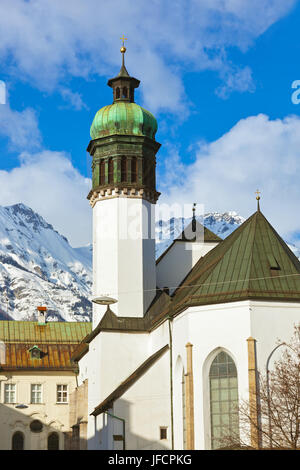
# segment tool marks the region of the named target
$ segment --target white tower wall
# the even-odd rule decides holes
[[[156,281],[154,222],[154,205],[140,197],[129,197],[123,196],[117,197],[112,195],[112,198],[104,198],[97,201],[93,208],[93,296],[97,297],[105,295],[114,298],[118,301],[110,308],[119,316],[142,317],[145,313],[155,295]],[[105,310],[102,306],[94,305],[94,323],[98,323]]]

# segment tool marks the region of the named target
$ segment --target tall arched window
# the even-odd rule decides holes
[[[47,449],[50,450],[59,450],[59,437],[58,433],[54,432],[53,432],[49,434],[48,437]]]
[[[215,358],[211,365],[209,374],[210,388],[210,402],[211,424],[211,443],[212,449],[214,449],[226,446],[226,436],[237,436],[239,432],[238,417],[238,393],[237,372],[235,364],[232,358],[222,350]]]
[[[18,431],[14,433],[12,437],[12,450],[24,450],[24,436],[22,432]]]
[[[116,89],[116,99],[119,99],[120,97],[120,89],[118,86]]]
[[[128,94],[127,89],[127,87],[123,87],[122,92],[122,98],[127,98]]]

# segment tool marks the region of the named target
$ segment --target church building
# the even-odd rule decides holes
[[[73,359],[78,365],[77,392],[87,386],[88,403],[86,421],[87,449],[125,449],[217,449],[224,434],[239,433],[239,416],[236,408],[240,400],[255,396],[258,371],[265,371],[268,358],[278,339],[288,341],[300,319],[300,262],[261,212],[258,196],[256,211],[224,241],[197,222],[196,217],[156,262],[154,231],[155,205],[160,195],[156,187],[156,160],[160,145],[156,140],[157,122],[152,114],[135,103],[135,90],[141,82],[129,75],[124,62],[126,47],[122,46],[122,68],[118,75],[107,82],[113,93],[113,103],[101,108],[96,114],[91,127],[91,139],[88,150],[92,158],[93,181],[88,197],[93,213],[93,329],[74,350]],[[74,425],[80,434],[80,422],[74,418]]]

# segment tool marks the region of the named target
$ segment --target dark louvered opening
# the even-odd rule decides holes
[[[276,259],[273,254],[269,254],[267,255],[270,268],[270,272],[272,277],[274,276],[274,277],[279,275],[281,270],[280,266],[277,260]]]
[[[272,270],[279,270],[281,269],[279,264],[277,260],[276,259],[273,254],[269,254],[267,255],[271,271]]]

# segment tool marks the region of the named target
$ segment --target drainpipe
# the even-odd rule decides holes
[[[108,412],[104,412],[104,413],[113,418],[119,420],[123,423],[123,450],[126,450],[125,439],[125,419],[119,417]]]

